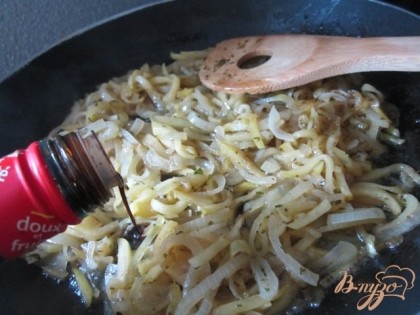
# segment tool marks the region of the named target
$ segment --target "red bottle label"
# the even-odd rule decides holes
[[[33,248],[41,242],[65,230],[67,225],[79,222],[79,218],[75,216],[64,199],[49,172],[40,153],[38,143],[34,143],[25,150],[17,151],[0,159],[0,231],[1,235],[0,242],[0,256],[7,257],[16,257]]]

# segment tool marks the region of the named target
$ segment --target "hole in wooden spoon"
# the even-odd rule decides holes
[[[271,59],[271,53],[267,52],[260,52],[256,51],[258,52],[252,52],[245,55],[238,60],[237,65],[240,69],[250,69],[255,68],[264,64],[269,60]]]

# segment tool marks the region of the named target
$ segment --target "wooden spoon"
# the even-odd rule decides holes
[[[211,89],[232,93],[245,93],[257,94],[302,85],[323,78],[349,73],[375,71],[420,71],[420,37],[396,37],[360,38],[325,36],[299,35],[274,35],[272,36],[255,36],[231,39],[223,41],[212,50],[206,59],[200,72],[200,78],[204,84]]]

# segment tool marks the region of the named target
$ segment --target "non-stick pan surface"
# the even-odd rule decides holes
[[[157,5],[135,12],[102,25],[64,42],[34,60],[0,85],[0,156],[45,136],[67,115],[73,102],[95,88],[97,84],[119,75],[146,62],[150,63],[167,61],[169,52],[205,48],[225,38],[248,35],[284,33],[300,33],[357,36],[409,36],[420,35],[420,17],[377,2],[362,0],[288,0],[238,1],[216,0],[209,1],[183,0]],[[103,314],[100,304],[86,310],[66,283],[58,284],[52,279],[45,278],[36,266],[28,266],[22,261],[0,261],[0,314]],[[331,291],[320,307],[305,314],[418,314],[420,310],[420,228],[405,236],[405,242],[397,249],[384,251],[381,256],[363,266],[354,281],[358,283],[375,283],[375,274],[393,264],[413,269],[417,276],[413,289],[406,292],[405,300],[387,297],[375,311],[357,311],[356,305],[361,296],[356,293],[336,294]],[[401,110],[401,129],[406,142],[403,149],[391,151],[388,155],[387,162],[398,161],[407,163],[420,170],[420,75],[404,73],[374,73],[366,75],[366,81],[378,86]]]

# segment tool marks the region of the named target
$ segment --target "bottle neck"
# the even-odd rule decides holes
[[[117,186],[122,186],[123,184],[121,177],[114,169],[109,159],[94,132],[84,137],[79,133],[73,132],[62,136],[58,135],[53,139],[45,139],[40,142],[40,150],[49,171],[68,204],[79,217],[83,217],[89,212],[98,206],[108,201],[112,195],[111,188]]]

